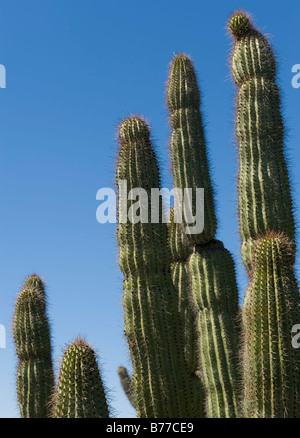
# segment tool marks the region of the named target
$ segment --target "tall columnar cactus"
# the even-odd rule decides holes
[[[133,381],[135,396],[135,406],[140,417],[159,417],[163,418],[198,417],[203,415],[202,389],[198,378],[190,372],[184,354],[183,334],[179,315],[177,294],[172,283],[170,271],[170,256],[168,246],[168,233],[166,224],[162,222],[162,208],[158,211],[159,223],[150,223],[151,201],[151,189],[160,189],[159,171],[155,154],[150,139],[150,133],[147,125],[140,117],[131,117],[120,124],[119,131],[120,147],[117,171],[117,181],[119,188],[119,215],[118,238],[120,249],[120,266],[124,275],[124,294],[123,299],[125,319],[125,330],[133,364]],[[143,213],[138,208],[133,201],[127,202],[127,193],[122,195],[122,182],[127,181],[127,191],[140,187],[146,195],[143,202],[143,194],[139,193]],[[134,214],[144,215],[143,221],[137,221]],[[129,220],[121,214],[124,208]],[[136,199],[133,195],[131,199]]]
[[[17,376],[17,393],[20,410],[22,418],[44,418],[50,416],[50,400],[54,385],[54,379],[52,366],[50,333],[46,310],[46,298],[44,285],[40,277],[35,274],[27,278],[23,289],[20,293],[17,300],[16,305],[13,323],[13,330],[17,353],[19,360],[19,364]]]
[[[53,401],[53,416],[56,418],[109,418],[109,410],[104,388],[99,370],[96,356],[94,351],[85,340],[79,337],[65,351],[62,361],[57,389]]]
[[[223,246],[221,242],[214,240],[217,224],[214,206],[213,192],[208,164],[204,131],[200,109],[200,95],[195,71],[190,58],[183,54],[179,54],[172,61],[168,81],[167,96],[170,113],[170,124],[172,128],[171,147],[172,169],[175,187],[182,189],[192,188],[194,192],[192,205],[193,215],[196,216],[195,188],[204,188],[204,228],[202,232],[184,235],[186,223],[182,226],[170,223],[170,242],[173,259],[173,279],[179,297],[188,295],[189,305],[193,307],[193,312],[198,322],[198,335],[195,327],[191,343],[186,343],[192,351],[191,357],[194,358],[195,352],[199,357],[198,363],[200,367],[207,395],[206,408],[208,417],[238,417],[239,396],[238,355],[239,342],[238,297],[234,266],[230,253]],[[191,316],[185,317],[185,332],[190,333]]]
[[[300,322],[299,293],[293,270],[295,251],[294,233],[295,229],[289,179],[283,149],[284,131],[280,108],[280,98],[276,80],[276,63],[270,45],[264,36],[254,28],[247,14],[237,11],[230,20],[229,27],[234,39],[232,59],[232,73],[238,88],[237,113],[237,136],[239,144],[240,167],[239,174],[239,200],[240,226],[242,241],[242,253],[245,265],[250,272],[250,285],[246,294],[243,312],[244,330],[244,349],[243,354],[244,376],[244,414],[248,417],[300,417],[299,364],[300,354],[291,347],[291,333],[293,325]]]
[[[300,379],[299,374],[300,350],[293,348],[291,340],[291,332],[293,325],[300,323],[300,305],[299,292],[292,265],[293,255],[293,249],[291,243],[281,234],[270,234],[256,242],[254,253],[251,283],[246,295],[243,315],[245,334],[243,359],[244,367],[244,413],[245,417],[269,417],[273,418],[300,417]]]
[[[259,236],[263,236],[271,231],[283,233],[293,242],[295,229],[289,179],[283,148],[284,136],[284,130],[280,107],[279,89],[276,83],[276,62],[270,45],[266,39],[253,25],[246,13],[238,12],[233,15],[229,23],[229,27],[234,40],[234,45],[232,55],[232,72],[234,80],[238,87],[236,132],[239,146],[239,207],[240,229],[242,240],[242,254],[246,269],[251,270],[252,243]]]

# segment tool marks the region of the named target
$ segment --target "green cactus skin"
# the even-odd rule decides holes
[[[238,11],[234,14],[229,23],[229,28],[234,38],[234,46],[232,56],[232,72],[234,80],[238,87],[236,133],[239,146],[239,157],[240,161],[239,176],[239,218],[242,241],[242,254],[245,265],[249,272],[251,265],[253,241],[257,238],[265,236],[270,231],[283,232],[290,240],[294,240],[295,227],[293,216],[293,210],[288,173],[284,155],[284,128],[281,114],[279,90],[276,84],[276,62],[271,48],[265,37],[255,29],[247,14]]]
[[[193,245],[187,237],[183,229],[183,224],[174,222],[174,210],[171,208],[170,217],[170,221],[168,227],[169,246],[171,255],[171,273],[173,284],[177,292],[178,308],[179,314],[182,318],[184,341],[185,356],[187,360],[189,368],[193,373],[199,372],[199,358],[197,344],[198,344],[197,321],[197,317],[195,309],[192,302],[192,294],[187,261],[190,255],[193,251]]]
[[[138,417],[155,418],[187,418],[203,416],[203,407],[195,396],[197,392],[185,359],[182,331],[177,305],[177,294],[171,281],[167,225],[162,222],[162,213],[160,212],[160,223],[131,223],[118,223],[118,240],[120,248],[120,266],[124,275],[124,293],[123,298],[125,325],[125,331],[133,364],[133,381]],[[136,187],[145,189],[148,195],[149,211],[151,206],[151,188],[160,188],[159,172],[156,158],[150,139],[150,133],[147,125],[140,117],[132,117],[123,121],[119,128],[120,149],[117,171],[117,182],[119,187],[121,180],[127,180],[129,190]]]
[[[155,275],[157,271],[169,272],[169,253],[167,243],[168,241],[167,228],[166,224],[152,224],[149,217],[149,223],[136,223],[132,224],[133,217],[125,223],[119,224],[118,231],[118,240],[120,252],[119,257],[120,268],[126,277],[135,273],[139,274],[145,270]],[[126,180],[128,193],[131,189],[142,187],[149,195],[148,212],[150,216],[151,209],[150,197],[151,195],[151,188],[160,188],[160,181],[158,168],[154,151],[150,142],[150,136],[149,129],[145,122],[140,118],[136,117],[131,117],[120,124],[119,131],[120,147],[118,164],[117,169],[117,184],[121,180]],[[125,206],[130,206],[129,201]],[[118,213],[120,217],[120,209]]]
[[[128,373],[127,369],[123,366],[118,367],[118,373],[122,387],[129,401],[134,408],[135,408],[135,399],[133,383],[131,378]]]
[[[54,399],[53,417],[58,418],[109,418],[109,410],[102,380],[100,374],[96,356],[94,351],[85,340],[79,337],[65,350],[61,366],[57,390]]]
[[[168,225],[169,237],[169,246],[171,254],[171,263],[170,267],[173,285],[177,293],[177,303],[179,315],[181,319],[183,330],[184,351],[189,370],[191,374],[193,383],[194,391],[200,405],[204,406],[205,402],[205,389],[201,378],[198,341],[199,341],[199,334],[197,324],[197,312],[194,305],[193,305],[190,274],[188,268],[187,260],[193,250],[193,245],[184,232],[182,224],[174,222],[174,210],[171,208],[170,217],[170,221]]]
[[[202,248],[201,252],[194,252],[189,261],[189,268],[192,278],[192,287],[193,299],[198,311],[198,327],[200,335],[199,345],[202,371],[204,383],[207,390],[207,416],[211,418],[234,418],[239,416],[239,392],[240,377],[238,372],[239,366],[239,337],[240,333],[238,315],[239,315],[238,296],[235,280],[235,271],[231,254],[224,248],[222,242],[214,241]]]
[[[172,208],[170,212],[170,220],[168,224],[168,239],[169,247],[171,255],[171,262],[174,263],[180,262],[185,263],[193,251],[194,246],[187,236],[188,236],[184,231],[183,224],[174,222],[174,209]]]
[[[50,416],[50,407],[49,405],[54,385],[54,379],[52,365],[50,332],[49,325],[46,313],[46,297],[43,282],[35,273],[33,276],[28,277],[25,283],[26,288],[21,291],[17,299],[13,323],[13,331],[17,354],[19,359],[19,364],[17,378],[17,388],[18,400],[21,414],[23,418],[44,418]]]
[[[172,169],[175,187],[182,189],[189,187],[194,189],[203,187],[205,192],[204,205],[204,233],[192,235],[185,234],[181,225],[171,223],[169,228],[170,234],[169,240],[173,262],[173,281],[179,297],[188,297],[188,303],[193,320],[185,317],[186,309],[182,313],[186,335],[187,336],[196,318],[197,324],[193,336],[188,336],[195,343],[188,357],[196,365],[195,354],[199,356],[197,367],[202,376],[206,392],[206,415],[210,417],[238,417],[239,376],[237,369],[239,328],[238,323],[238,295],[233,262],[230,254],[220,242],[214,240],[217,224],[215,213],[212,187],[206,155],[205,137],[200,110],[200,97],[195,70],[189,57],[181,53],[172,60],[169,75],[167,94],[172,131],[171,142]],[[187,276],[184,284],[180,278],[186,270]],[[228,293],[232,299],[232,305],[228,305]],[[186,355],[190,348],[187,343]]]
[[[172,264],[171,267],[172,281],[178,292],[178,309],[183,321],[184,347],[186,360],[187,360],[189,368],[195,375],[199,370],[198,338],[197,327],[197,316],[192,301],[192,294],[190,281],[188,267],[186,263],[177,262]]]
[[[172,169],[174,181],[174,186],[178,188],[205,188],[204,219],[205,227],[202,233],[198,234],[189,234],[188,237],[194,244],[204,244],[213,238],[215,234],[217,225],[214,207],[213,191],[209,174],[209,170],[207,158],[206,147],[202,118],[199,108],[200,104],[200,95],[194,68],[190,59],[185,54],[179,54],[172,60],[169,76],[167,90],[167,100],[170,113],[170,124],[172,128],[171,141],[171,153]],[[193,215],[195,215],[194,203],[192,204]]]
[[[205,415],[205,409],[206,399],[205,388],[202,381],[199,348],[199,335],[197,310],[193,302],[191,280],[187,262],[173,262],[171,265],[171,272],[173,284],[177,292],[178,308],[179,315],[181,319],[183,330],[184,352],[190,374],[191,373],[194,396],[197,401],[197,404],[203,406],[203,418]]]
[[[255,418],[272,418],[295,417],[300,418],[300,378],[299,374],[300,350],[292,347],[291,331],[294,324],[299,324],[300,318],[299,303],[299,292],[293,269],[293,247],[286,237],[274,233],[257,241],[255,246],[251,282],[246,294],[243,311],[244,337],[243,357],[244,369],[244,416]]]
[[[46,418],[50,416],[52,391],[54,386],[52,363],[49,361],[34,359],[31,359],[20,362],[17,374],[17,393],[21,416],[23,418]]]

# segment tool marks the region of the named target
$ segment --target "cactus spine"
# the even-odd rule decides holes
[[[224,248],[222,243],[214,240],[217,224],[214,206],[213,192],[209,172],[204,131],[200,109],[200,95],[195,72],[190,58],[183,54],[179,54],[172,60],[169,76],[167,95],[172,133],[170,144],[171,148],[172,168],[175,187],[182,189],[189,188],[204,188],[205,197],[204,206],[204,232],[193,234],[186,234],[185,241],[182,236],[183,230],[179,225],[170,227],[171,252],[181,261],[180,273],[188,272],[185,284],[173,275],[174,285],[179,289],[179,296],[184,296],[190,288],[192,303],[197,315],[198,325],[198,340],[191,348],[199,354],[200,366],[207,395],[206,408],[208,417],[236,417],[238,413],[238,340],[239,330],[237,317],[239,312],[238,303],[238,295],[233,262],[230,253]],[[193,215],[196,216],[196,203],[193,197],[192,205]],[[178,271],[180,267],[175,265],[174,272]],[[186,318],[188,326],[190,318]],[[174,232],[177,236],[172,236]]]
[[[54,381],[52,365],[50,332],[49,325],[46,313],[46,298],[43,281],[35,274],[27,278],[23,289],[19,295],[16,304],[13,325],[14,338],[19,362],[17,377],[17,393],[20,410],[22,418],[44,418],[50,416],[50,404],[51,395],[54,385]]]
[[[109,411],[103,384],[99,371],[98,365],[95,353],[86,341],[79,337],[67,348],[63,357],[56,394],[54,399],[53,414],[55,418],[109,418]]]
[[[247,14],[237,11],[230,20],[229,27],[234,39],[234,45],[232,57],[232,73],[238,88],[237,115],[237,136],[239,144],[240,167],[239,174],[239,201],[240,223],[244,264],[250,273],[250,285],[246,293],[243,311],[244,335],[243,361],[244,369],[244,416],[249,417],[300,417],[299,404],[300,400],[298,368],[300,355],[291,345],[291,332],[293,325],[300,321],[299,300],[299,292],[293,270],[295,250],[294,235],[295,230],[288,172],[283,151],[284,129],[281,115],[279,90],[276,84],[276,62],[270,46],[264,36],[254,28]]]
[[[118,239],[120,250],[120,266],[124,275],[124,294],[123,299],[125,319],[125,331],[129,346],[133,365],[133,380],[136,409],[140,417],[167,418],[197,417],[203,414],[203,407],[198,399],[197,382],[193,382],[184,356],[183,338],[178,310],[177,295],[171,280],[170,267],[170,257],[168,247],[168,233],[166,224],[162,222],[163,209],[159,208],[159,223],[152,223],[146,217],[147,223],[138,222],[134,217],[136,207],[131,201],[128,213],[129,221],[122,223],[120,216],[123,202],[127,210],[127,193],[122,197],[121,182],[127,180],[128,191],[137,188],[142,188],[147,197],[144,201],[140,199],[139,205],[143,205],[143,211],[151,212],[151,188],[160,189],[160,178],[155,154],[151,144],[149,128],[140,117],[131,117],[121,123],[119,129],[120,147],[117,174],[117,181],[119,188],[119,213]]]

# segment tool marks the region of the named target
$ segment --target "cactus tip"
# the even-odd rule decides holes
[[[75,339],[70,346],[72,345],[76,346],[80,346],[89,347],[89,345],[86,339],[80,335],[78,335]]]
[[[176,55],[175,54],[170,64],[170,68],[171,70],[185,68],[193,68],[191,58],[186,54],[181,52]]]
[[[249,33],[253,28],[251,20],[249,14],[248,14],[243,11],[239,10],[235,12],[234,12],[232,16],[230,17],[228,26],[230,31],[233,36],[234,37],[238,38],[243,36]]]
[[[119,366],[118,369],[118,375],[121,377],[128,377],[127,369],[123,366]]]
[[[43,281],[39,275],[35,273],[32,273],[34,274],[28,276],[25,281],[23,287],[25,289],[29,288],[33,288],[44,289],[44,285]]]
[[[189,56],[186,54],[182,52],[179,52],[178,54],[173,57],[173,62],[180,61],[189,61],[191,60]]]
[[[131,141],[148,138],[150,137],[150,133],[147,124],[143,118],[139,116],[132,116],[125,119],[120,123],[119,128],[119,136],[121,143]]]

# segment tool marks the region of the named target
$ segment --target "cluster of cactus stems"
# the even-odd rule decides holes
[[[151,190],[160,188],[159,168],[148,125],[141,116],[130,116],[119,124],[119,150],[116,177],[119,190],[119,207],[125,203],[129,218],[124,222],[120,208],[117,235],[120,267],[124,275],[124,291],[123,298],[125,329],[133,367],[132,378],[122,365],[117,369],[123,389],[139,417],[157,418],[246,417],[256,418],[300,417],[300,349],[293,348],[291,340],[292,327],[300,321],[299,291],[294,272],[295,250],[295,228],[288,172],[284,154],[284,132],[278,87],[276,83],[276,61],[268,40],[254,26],[248,15],[238,10],[230,19],[228,26],[233,38],[231,64],[233,78],[237,86],[236,133],[239,150],[239,216],[242,258],[249,275],[249,286],[246,292],[243,309],[239,307],[235,268],[232,257],[221,241],[216,240],[217,224],[213,186],[207,157],[205,133],[201,112],[201,97],[193,64],[189,57],[181,53],[173,58],[170,67],[166,93],[171,131],[170,148],[174,187],[183,190],[191,187],[195,192],[190,198],[191,214],[196,216],[195,188],[204,188],[204,230],[195,235],[187,233],[188,219],[178,224],[172,209],[169,224],[164,219],[164,205],[160,202],[157,222],[151,223]],[[109,416],[108,403],[94,350],[80,337],[65,350],[56,389],[52,369],[50,332],[46,312],[44,284],[36,274],[27,279],[17,301],[13,329],[19,363],[17,382],[20,410],[23,417],[81,418],[86,417],[105,418]],[[137,221],[136,199],[128,199],[120,188],[125,179],[128,191],[143,188],[147,194],[147,221]]]
[[[55,387],[52,357],[50,330],[46,310],[46,300],[45,285],[39,276],[35,274],[26,279],[24,286],[17,299],[13,323],[13,332],[19,363],[17,375],[17,394],[20,411],[22,418],[106,418],[109,414],[109,409],[95,353],[85,340],[79,337],[66,349],[62,361],[57,387]]]
[[[229,28],[234,40],[232,56],[232,74],[238,88],[236,133],[239,146],[239,208],[242,256],[250,278],[250,284],[246,294],[242,318],[239,306],[234,263],[229,252],[220,241],[216,240],[217,222],[214,206],[214,197],[206,151],[205,137],[200,108],[200,94],[193,65],[189,57],[183,54],[176,55],[171,63],[166,93],[172,131],[170,145],[174,188],[205,188],[204,214],[204,231],[198,234],[184,234],[186,223],[176,224],[172,212],[168,232],[170,273],[177,296],[177,310],[183,329],[184,352],[188,371],[202,382],[197,387],[200,402],[205,401],[205,417],[299,417],[299,353],[291,345],[291,328],[300,320],[298,288],[293,270],[295,250],[294,235],[295,230],[289,180],[283,149],[284,133],[278,88],[276,84],[276,61],[268,41],[253,25],[248,15],[239,10],[230,19]],[[127,146],[135,149],[135,168],[140,171],[139,187],[149,187],[152,183],[148,170],[156,161],[153,148],[149,148],[149,133],[144,139],[147,143],[146,158],[137,152],[141,138],[134,126],[143,123],[143,118],[132,117],[123,121],[120,128],[132,126],[131,139]],[[146,336],[148,328],[133,298],[137,291],[125,289],[126,302],[131,301],[130,315],[136,318],[128,318],[125,311],[125,327],[130,347],[130,332],[141,330]],[[133,384],[136,395],[140,392],[136,380],[140,344],[135,343],[131,353],[133,360]],[[153,260],[146,249],[151,239],[144,235],[141,256],[144,267],[144,276]],[[140,273],[127,263],[124,273],[126,282],[128,277],[141,277]],[[169,341],[162,326],[162,332],[155,331],[162,340],[161,356]],[[132,182],[132,170],[124,167],[122,178]],[[137,236],[138,224],[133,224],[128,236]],[[164,224],[156,225],[156,237],[165,229]],[[123,266],[124,249],[120,243],[120,265]],[[138,253],[139,247],[131,240],[131,250]],[[191,212],[195,215],[196,206],[193,198]],[[148,317],[154,310],[148,306]],[[165,250],[165,240],[160,239]],[[169,416],[166,408],[163,416]],[[160,256],[156,248],[155,254]],[[131,253],[127,257],[132,260]]]

